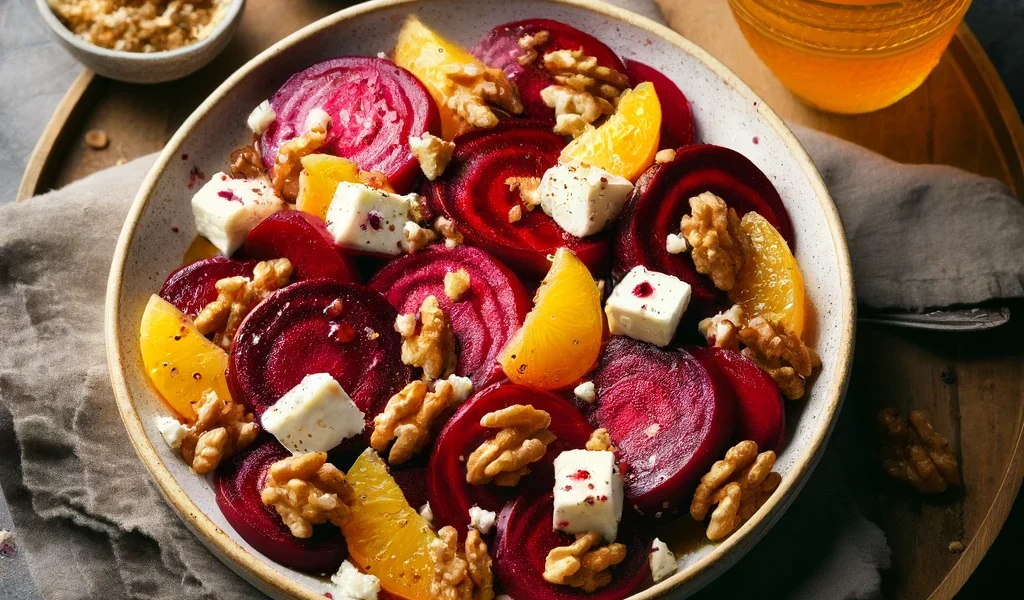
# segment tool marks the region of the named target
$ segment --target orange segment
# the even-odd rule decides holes
[[[196,236],[184,255],[182,265],[187,265],[202,260],[214,257],[220,254],[220,251],[208,240],[204,237],[200,236]]]
[[[424,84],[434,99],[439,109],[442,125],[443,139],[450,140],[462,131],[469,126],[447,106],[448,92],[451,82],[446,73],[457,69],[462,65],[472,64],[484,69],[485,65],[474,57],[468,50],[436,33],[424,25],[414,16],[410,16],[405,22],[399,34],[394,53],[394,60],[396,64],[410,71]]]
[[[585,265],[567,248],[559,248],[555,254],[552,265],[536,294],[534,307],[527,316],[522,326],[503,349],[498,358],[504,372],[512,382],[547,390],[560,388],[576,381],[593,368],[597,360],[602,340],[603,322],[600,293],[596,283]]]
[[[356,164],[346,159],[324,154],[311,154],[301,158],[302,170],[299,180],[299,190],[296,200],[296,208],[300,210],[324,219],[337,187],[340,182],[360,183],[359,170]]]
[[[427,547],[436,537],[426,521],[408,503],[380,457],[370,448],[359,456],[346,475],[346,479],[353,488],[355,500],[351,507],[350,516],[342,529],[346,539],[350,558],[360,570],[378,577],[384,590],[408,600],[429,600],[434,566]]]
[[[172,305],[158,296],[153,294],[144,312],[140,332],[140,345],[143,363],[153,385],[168,404],[178,413],[190,422],[196,418],[192,404],[199,401],[206,391],[212,389],[223,399],[231,398],[227,385],[225,373],[228,363],[228,354],[198,332],[189,318]]]
[[[750,238],[751,248],[736,285],[729,294],[731,300],[742,307],[747,316],[761,316],[784,325],[787,329],[799,336],[803,332],[806,299],[803,279],[795,259],[786,242],[776,229],[758,213],[748,212],[741,220],[741,226]]]
[[[559,157],[562,162],[576,161],[592,165],[619,176],[635,181],[644,170],[653,163],[659,145],[661,122],[661,108],[659,100],[652,84],[645,82],[628,91],[620,98],[615,113],[598,127],[589,129],[566,146]]]

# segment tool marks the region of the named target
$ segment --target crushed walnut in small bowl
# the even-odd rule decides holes
[[[104,48],[121,51],[150,53],[171,50],[192,44],[202,39],[213,29],[223,16],[228,0],[48,0],[48,4],[60,21],[73,33],[89,43]]]

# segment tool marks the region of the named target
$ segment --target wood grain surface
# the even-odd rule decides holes
[[[925,501],[879,479],[872,517],[883,527],[893,548],[893,567],[885,574],[883,588],[887,598],[950,598],[960,589],[998,533],[1017,494],[1024,468],[1022,433],[1024,429],[1024,347],[1018,341],[1024,333],[1024,319],[1018,316],[1006,328],[982,334],[935,334],[864,325],[859,328],[854,373],[847,402],[854,405],[866,437],[871,430],[874,412],[884,406],[931,411],[938,431],[948,433],[964,468],[965,492]],[[820,113],[798,102],[775,79],[746,45],[724,1],[659,0],[674,28],[709,51],[737,73],[784,118],[838,135],[902,162],[947,164],[1003,180],[1020,196],[1024,193],[1023,157],[1024,127],[990,62],[966,27],[961,28],[949,51],[924,86],[893,107],[864,116],[842,116]],[[72,91],[86,100],[65,103],[41,141],[31,165],[43,187],[58,187],[122,160],[159,150],[189,113],[225,76],[263,48],[312,20],[341,8],[345,3],[311,0],[289,3],[289,11],[268,10],[273,0],[250,0],[237,37],[214,63],[195,75],[178,82],[154,86],[136,86],[83,76]],[[103,128],[112,141],[106,150],[92,151],[81,142],[85,130]],[[951,552],[948,545],[956,540],[966,546],[963,552]],[[1014,304],[1015,314],[1024,316],[1024,304]],[[37,191],[34,183],[23,191]]]

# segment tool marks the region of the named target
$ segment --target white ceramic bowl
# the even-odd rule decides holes
[[[679,573],[633,597],[646,598],[689,595],[729,567],[753,546],[779,518],[806,481],[823,450],[844,396],[853,347],[855,305],[849,256],[837,212],[810,159],[784,123],[743,83],[704,51],[663,26],[608,5],[587,0],[378,0],[344,10],[305,28],[275,45],[237,71],[201,105],[170,141],[146,179],[125,223],[112,265],[106,307],[106,338],[111,379],[129,436],[169,503],[208,547],[238,573],[275,598],[321,599],[330,588],[326,581],[288,570],[262,557],[235,533],[217,507],[209,481],[194,475],[164,443],[152,420],[166,411],[150,386],[139,360],[138,329],[145,302],[177,265],[196,232],[190,208],[190,174],[197,169],[207,174],[226,168],[228,152],[251,139],[245,123],[248,112],[277,89],[290,75],[316,61],[347,54],[372,55],[391,50],[403,18],[411,12],[454,39],[470,46],[494,25],[531,16],[562,20],[598,37],[616,51],[656,67],[675,80],[691,101],[702,140],[736,149],[757,164],[776,185],[793,220],[797,236],[796,251],[811,306],[808,331],[825,364],[802,404],[790,403],[787,442],[776,463],[783,483],[765,506],[726,541],[681,557]]]
[[[227,0],[221,19],[206,37],[192,44],[172,50],[148,53],[120,51],[103,48],[87,42],[73,33],[63,25],[50,8],[46,0],[36,0],[36,4],[44,20],[60,44],[82,64],[93,71],[108,78],[125,82],[151,84],[176,80],[193,73],[207,64],[222,51],[235,33],[245,6],[245,0]]]

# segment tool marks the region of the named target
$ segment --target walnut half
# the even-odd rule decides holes
[[[212,472],[222,461],[230,458],[250,445],[255,439],[259,431],[259,426],[253,422],[253,413],[246,413],[244,405],[235,402],[230,398],[222,399],[212,390],[208,390],[204,395],[196,407],[196,421],[191,425],[187,426],[179,448],[182,458],[198,474],[202,475]]]
[[[527,465],[541,459],[547,451],[547,446],[557,438],[546,428],[550,425],[550,414],[531,406],[517,404],[484,415],[480,422],[484,427],[500,429],[494,437],[481,444],[467,459],[467,483],[481,485],[493,482],[501,486],[515,486],[523,476],[529,473]]]
[[[938,494],[961,484],[957,461],[949,447],[948,441],[933,429],[929,415],[921,411],[910,411],[909,416],[910,428],[895,409],[887,408],[878,413],[876,422],[881,445],[882,466],[890,478],[909,484],[923,494]]]
[[[403,463],[424,447],[429,440],[431,424],[453,404],[454,390],[449,381],[441,380],[432,391],[424,381],[413,381],[390,399],[383,412],[374,418],[374,427],[369,444],[377,451],[383,453],[391,442],[395,440],[388,455],[388,462],[393,465]]]
[[[612,582],[609,568],[622,562],[626,556],[626,546],[620,543],[614,543],[601,547],[596,547],[601,540],[601,534],[594,532],[579,534],[575,542],[568,546],[552,548],[546,557],[543,577],[547,582],[558,585],[566,585],[581,589],[588,594]]]
[[[213,341],[226,350],[230,350],[232,341],[241,323],[253,308],[273,292],[287,285],[293,270],[292,264],[286,257],[259,262],[254,269],[252,278],[238,276],[221,279],[215,284],[218,292],[218,298],[206,306],[197,316],[194,323],[198,331],[204,335],[214,334]]]
[[[706,534],[711,541],[723,539],[751,517],[764,504],[781,482],[781,475],[772,471],[776,457],[774,451],[766,451],[759,454],[757,444],[748,440],[740,443],[728,450],[723,460],[716,461],[709,472],[701,478],[690,507],[690,514],[697,521],[703,521],[712,505],[717,505],[711,515]]]
[[[804,396],[806,380],[821,364],[820,358],[815,351],[804,344],[800,337],[786,330],[783,326],[773,323],[759,316],[750,319],[735,334],[746,347],[741,353],[767,372],[776,382],[785,397],[794,400]]]
[[[431,295],[424,299],[417,315],[402,314],[397,318],[395,328],[403,336],[401,353],[403,363],[410,366],[422,368],[424,378],[429,381],[440,379],[445,377],[453,372],[456,364],[455,345],[454,334],[449,321],[440,306],[435,296]]]
[[[728,207],[722,199],[710,192],[705,192],[689,199],[691,213],[682,217],[681,228],[683,235],[692,248],[691,253],[695,268],[698,272],[709,276],[716,287],[724,291],[729,291],[735,286],[738,274],[744,265],[749,239],[741,227],[739,218],[735,210]]]
[[[327,455],[324,451],[288,457],[272,464],[269,470],[264,488],[261,493],[261,499],[264,504],[275,509],[296,538],[308,538],[313,534],[312,526],[329,522],[341,528],[347,518],[354,492],[345,479],[345,475],[333,465],[327,462]]]
[[[440,600],[492,600],[494,596],[493,585],[492,562],[485,543],[476,529],[470,529],[467,535],[463,553],[458,550],[458,533],[453,526],[445,526],[439,530],[437,539],[433,540],[428,549],[431,558],[434,564],[434,575],[431,584],[431,597]]]

